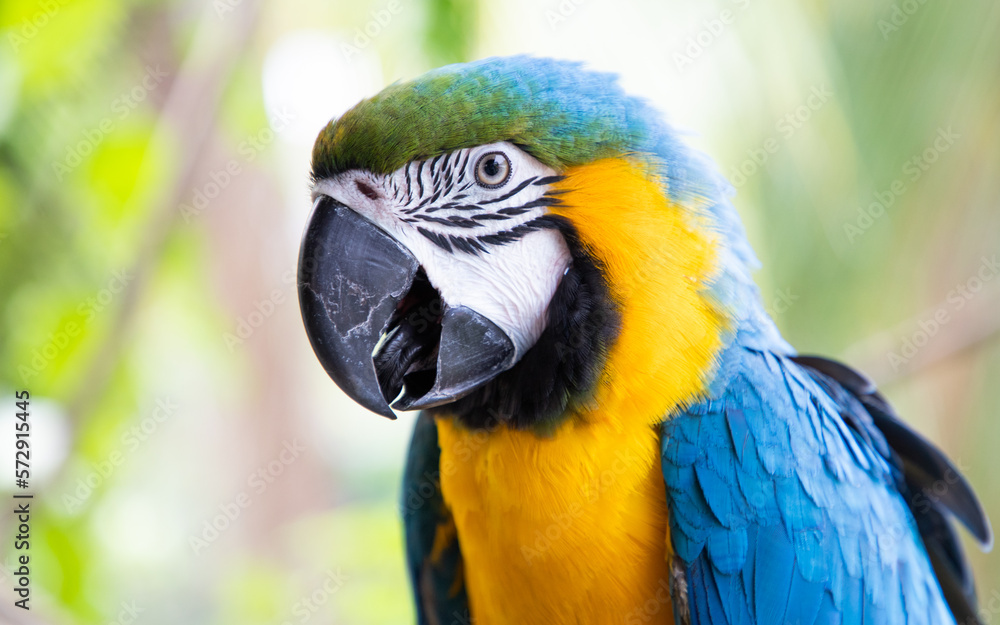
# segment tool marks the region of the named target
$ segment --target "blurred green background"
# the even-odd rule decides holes
[[[0,393],[0,495],[10,502],[15,390],[30,390],[33,428],[32,612],[14,610],[9,558],[0,569],[0,622],[267,624],[314,622],[399,624],[412,618],[395,500],[412,415],[393,423],[365,413],[344,398],[317,365],[301,327],[293,280],[298,240],[308,213],[308,148],[324,122],[385,85],[446,63],[522,52],[584,60],[592,67],[620,73],[626,89],[649,98],[715,160],[737,188],[736,201],[764,266],[757,276],[770,312],[797,348],[843,358],[871,373],[909,421],[944,448],[967,472],[995,520],[1000,520],[1000,491],[994,445],[1000,444],[1000,282],[994,260],[1000,250],[1000,4],[988,0],[773,1],[532,0],[486,3],[457,0],[215,0],[208,2],[89,0],[0,2]],[[981,596],[987,602],[1000,589],[1000,563],[970,547]],[[0,559],[13,555],[13,517],[6,503],[0,513]]]

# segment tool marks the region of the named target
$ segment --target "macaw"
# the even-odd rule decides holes
[[[573,63],[520,56],[446,66],[365,99],[321,130],[312,152],[312,207],[299,256],[299,297],[306,333],[323,368],[349,397],[373,412],[394,419],[393,410],[419,410],[403,478],[402,507],[408,561],[419,623],[734,624],[951,624],[979,623],[972,577],[951,522],[956,519],[987,549],[993,532],[969,484],[937,448],[901,421],[868,377],[832,360],[797,355],[767,315],[750,272],[758,265],[730,198],[731,189],[706,157],[686,146],[650,105],[623,92],[615,77]]]

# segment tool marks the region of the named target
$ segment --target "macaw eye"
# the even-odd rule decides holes
[[[479,158],[475,168],[475,175],[477,183],[483,187],[492,189],[497,188],[506,183],[510,176],[512,168],[509,158],[502,152],[497,151],[485,154]]]

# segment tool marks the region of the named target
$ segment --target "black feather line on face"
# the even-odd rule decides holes
[[[418,232],[426,238],[445,251],[451,253],[452,249],[446,237],[425,229],[421,227],[417,227]]]
[[[446,154],[440,154],[433,158],[430,165],[430,173],[434,176],[438,174],[435,170],[436,165],[442,158],[446,156]]]
[[[558,218],[548,215],[544,215],[509,229],[493,234],[464,237],[434,232],[421,227],[417,227],[418,232],[439,247],[448,252],[463,252],[476,255],[481,251],[489,253],[484,244],[497,246],[515,242],[532,232],[545,229],[561,229]],[[418,220],[430,223],[436,223],[457,228],[466,228],[483,227],[482,223],[454,216],[444,219],[420,214],[406,220],[410,223],[414,223]]]
[[[485,213],[483,214],[472,215],[470,219],[477,220],[508,220],[512,217],[490,213]]]
[[[525,180],[512,190],[501,196],[479,202],[484,205],[500,202],[508,199],[519,193],[537,179],[533,177]]]
[[[460,228],[468,228],[483,227],[483,224],[458,216],[452,216],[445,218],[434,217],[423,214],[418,214],[411,219],[431,223]]]
[[[462,182],[464,179],[466,167],[470,157],[471,150],[466,150],[463,161],[458,167],[458,174],[456,182]]]
[[[547,326],[540,337],[515,366],[456,402],[427,410],[431,415],[454,416],[465,426],[474,429],[492,429],[504,425],[517,429],[548,431],[568,415],[570,410],[591,395],[601,375],[607,355],[619,333],[620,313],[612,298],[599,262],[586,252],[570,222],[560,217],[549,215],[541,218],[562,234],[570,251],[572,261],[555,292],[547,310]]]
[[[413,164],[408,164],[404,169],[406,188],[406,204],[409,204],[411,201],[411,187],[410,168]]]

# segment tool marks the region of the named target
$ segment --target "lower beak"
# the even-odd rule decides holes
[[[513,365],[514,344],[498,326],[465,306],[448,308],[430,284],[415,257],[404,246],[368,220],[341,203],[326,197],[317,202],[302,241],[299,262],[299,299],[304,325],[313,349],[327,373],[346,394],[366,408],[389,418],[395,418],[390,406],[402,410],[420,409],[449,403],[460,398]]]

